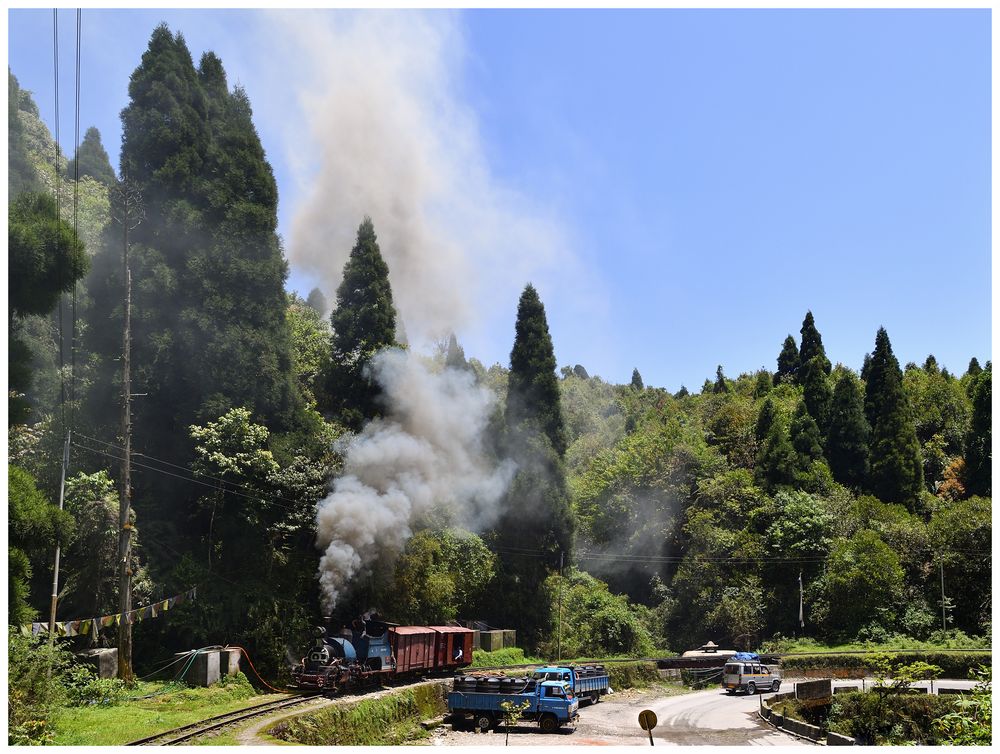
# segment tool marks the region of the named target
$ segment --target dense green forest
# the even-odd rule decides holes
[[[793,635],[831,642],[989,637],[991,630],[991,363],[972,359],[961,375],[927,358],[900,366],[886,330],[871,322],[872,348],[859,372],[829,361],[813,313],[805,312],[798,339],[774,332],[774,352],[759,357],[776,368],[727,378],[722,366],[695,391],[646,385],[637,367],[622,386],[556,362],[543,302],[529,283],[518,303],[509,364],[485,366],[450,336],[431,355],[411,354],[430,374],[461,373],[461,386],[490,389],[497,398],[481,429],[481,453],[491,467],[511,469],[493,515],[476,528],[459,512],[431,505],[397,527],[410,533],[399,552],[380,553],[332,606],[322,603],[316,508],[343,469],[350,440],[392,412],[373,365],[387,349],[406,349],[374,218],[361,218],[340,289],[301,297],[286,290],[287,266],[277,228],[278,188],[255,129],[250,101],[211,52],[195,64],[182,36],[160,26],[131,77],[117,171],[93,128],[70,159],[60,155],[29,94],[9,72],[9,578],[9,624],[46,620],[54,545],[62,543],[60,621],[117,613],[118,501],[124,445],[121,403],[126,229],[131,283],[133,606],[142,607],[197,586],[197,598],[134,628],[139,671],[181,649],[223,643],[246,646],[262,673],[281,676],[326,608],[341,620],[374,606],[390,621],[431,624],[464,617],[516,629],[525,647],[553,655],[560,623],[563,656],[682,651],[708,640],[746,648]],[[63,443],[72,432],[64,511],[57,510]]]

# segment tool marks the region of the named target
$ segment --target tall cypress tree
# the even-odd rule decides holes
[[[573,522],[562,459],[565,441],[555,358],[543,306],[534,288],[527,285],[519,302],[506,406],[507,453],[517,464],[518,471],[509,489],[498,527],[502,566],[498,602],[494,607],[497,617],[521,628],[529,646],[538,641],[548,617],[540,591],[549,570],[559,567],[561,552],[570,558],[572,550]],[[535,551],[533,555],[518,554],[514,549]]]
[[[818,427],[821,434],[825,437],[829,424],[829,417],[832,393],[824,363],[824,357],[815,356],[803,364],[799,371],[799,380],[803,387],[803,398],[805,405]]]
[[[722,365],[717,366],[716,380],[712,387],[712,392],[715,394],[720,394],[729,392],[729,387],[723,372]]]
[[[526,422],[534,423],[545,435],[560,457],[565,453],[566,443],[555,357],[544,308],[534,287],[528,283],[521,296],[517,313],[515,341],[512,351],[506,408],[507,427],[515,428]]]
[[[767,437],[776,418],[776,410],[772,399],[768,397],[763,404],[759,413],[755,428],[755,438],[759,444],[763,444]]]
[[[451,368],[461,370],[469,370],[469,365],[464,354],[464,350],[458,342],[454,333],[450,333],[449,340],[445,356],[445,366]]]
[[[755,476],[759,484],[769,490],[784,486],[794,486],[798,460],[795,449],[790,441],[788,432],[781,421],[773,421],[756,468]]]
[[[799,349],[793,336],[789,334],[784,341],[782,349],[777,359],[777,370],[774,375],[774,384],[776,385],[787,379],[794,379],[800,366]]]
[[[803,400],[798,405],[789,430],[791,442],[796,454],[796,469],[801,473],[807,473],[811,467],[812,462],[823,459],[822,440],[819,428],[809,412]]]
[[[631,387],[637,390],[644,390],[644,384],[641,376],[637,368],[634,368],[632,375],[631,382]]]
[[[862,379],[866,382],[864,403],[866,419],[873,430],[876,424],[880,406],[884,403],[883,391],[887,373],[894,371],[901,375],[899,364],[893,353],[887,333],[884,327],[880,327],[876,335],[875,348],[869,359],[866,355],[866,364],[862,371]]]
[[[986,369],[976,376],[972,394],[973,411],[970,426],[965,445],[966,477],[966,490],[972,495],[991,496],[991,421],[992,417],[991,400],[991,390],[992,368],[991,362],[987,362]]]
[[[801,344],[799,352],[799,363],[804,366],[812,359],[817,358],[821,359],[822,369],[828,376],[831,372],[832,367],[823,347],[821,336],[815,325],[814,318],[811,311],[807,311],[800,331],[801,335]],[[803,384],[800,378],[799,383]]]
[[[369,217],[365,217],[358,230],[356,242],[345,266],[343,278],[337,290],[336,307],[331,314],[333,363],[329,383],[329,392],[336,402],[331,408],[343,424],[358,430],[368,420],[380,414],[376,399],[379,393],[378,385],[364,368],[378,351],[396,344],[396,317],[389,277],[389,270],[380,252],[373,224]]]
[[[845,371],[834,388],[826,447],[826,454],[833,477],[837,482],[857,489],[864,485],[869,472],[869,446],[870,428],[865,418],[863,401],[858,383],[853,374]]]
[[[915,506],[923,487],[922,456],[913,421],[911,408],[903,387],[901,371],[884,328],[879,328],[866,391],[866,414],[870,410],[875,419],[872,430],[870,488],[882,500]]]
[[[108,155],[102,143],[99,129],[89,126],[74,158],[67,163],[67,177],[71,179],[75,177],[78,163],[79,178],[90,177],[109,187],[115,186],[117,180]]]
[[[976,357],[971,357],[966,373],[974,377],[979,375],[982,371],[982,368]]]

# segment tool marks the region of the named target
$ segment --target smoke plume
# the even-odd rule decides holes
[[[473,109],[467,105],[461,90],[465,48],[459,16],[453,13],[377,12],[274,13],[274,37],[285,35],[288,59],[295,61],[296,77],[282,85],[295,87],[302,118],[289,117],[287,138],[300,190],[290,229],[288,255],[292,266],[317,278],[331,302],[363,216],[371,216],[388,267],[395,303],[412,339],[427,342],[455,330],[467,332],[483,325],[480,316],[508,310],[526,281],[557,271],[562,281],[576,270],[563,231],[539,197],[527,197],[497,180],[491,173]]]
[[[320,581],[324,608],[331,610],[353,578],[383,555],[400,552],[409,538],[414,518],[441,506],[447,508],[456,521],[472,529],[481,529],[494,519],[496,504],[514,474],[511,463],[489,464],[481,440],[495,401],[492,392],[476,384],[471,373],[447,368],[435,373],[414,353],[391,348],[373,357],[372,370],[383,390],[387,415],[368,424],[340,448],[345,460],[343,474],[334,481],[331,493],[317,505],[317,543],[324,552],[320,565]]]

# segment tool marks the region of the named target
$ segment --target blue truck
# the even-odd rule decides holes
[[[554,732],[564,725],[577,720],[579,703],[568,684],[561,681],[539,681],[531,677],[509,678],[466,676],[456,678],[453,691],[448,694],[448,707],[453,728],[458,730],[471,720],[477,729],[484,730],[497,727],[503,720],[504,711],[501,704],[508,701],[517,704],[529,703],[521,713],[521,719],[537,722],[541,731],[547,733]]]
[[[568,683],[577,697],[581,699],[589,699],[590,703],[597,703],[601,696],[610,692],[609,677],[603,665],[593,666],[549,666],[541,667],[535,670],[532,677],[539,682],[548,680],[561,681]]]

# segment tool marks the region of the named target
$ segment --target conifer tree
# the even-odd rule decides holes
[[[983,371],[976,357],[972,357],[969,363],[966,373],[974,377],[979,375]]]
[[[758,443],[763,444],[767,438],[774,423],[776,416],[776,411],[773,400],[769,397],[763,404],[759,413],[755,428],[755,437]]]
[[[631,382],[631,387],[635,389],[640,391],[644,389],[644,384],[641,376],[637,368],[634,368],[632,375]]]
[[[777,360],[777,370],[774,375],[774,384],[777,385],[782,381],[788,379],[794,379],[800,364],[799,354],[799,350],[794,338],[789,334],[784,341],[782,349]]]
[[[807,473],[813,462],[823,458],[822,439],[817,424],[810,414],[803,400],[798,405],[789,430],[791,442],[796,454],[796,467],[799,472]]]
[[[590,376],[588,372],[585,367],[580,364],[576,364],[573,369],[573,373],[581,380],[589,380]]]
[[[825,353],[820,334],[816,328],[813,316],[811,311],[807,311],[800,331],[801,335],[801,344],[799,352],[799,363],[803,366],[815,358],[819,358],[824,372],[827,376],[831,373],[832,367],[830,362]],[[802,384],[801,374],[798,383]]]
[[[865,418],[864,407],[859,385],[853,374],[845,371],[838,381],[834,391],[826,447],[826,455],[834,479],[843,485],[858,489],[864,485],[869,472],[869,446],[870,428]]]
[[[366,374],[364,368],[378,351],[395,345],[396,321],[388,268],[380,252],[373,224],[369,217],[365,217],[358,230],[356,242],[345,266],[343,278],[337,290],[336,306],[331,315],[333,363],[328,391],[335,401],[334,412],[342,423],[356,430],[380,412],[376,402],[379,389],[372,377]]]
[[[469,366],[464,353],[464,349],[460,346],[454,333],[450,333],[448,345],[445,358],[445,366],[448,367],[461,370],[468,370]]]
[[[832,397],[832,392],[822,356],[815,356],[803,364],[799,371],[799,380],[803,387],[803,397],[805,405],[818,427],[821,435],[825,436],[828,429],[830,408]]]
[[[680,389],[673,396],[678,399],[686,397],[690,394],[685,385],[681,385]]]
[[[717,368],[716,379],[712,387],[712,393],[716,394],[720,394],[729,392],[729,387],[720,364]]]
[[[306,304],[321,317],[327,313],[327,299],[319,288],[317,287],[311,290],[306,300]]]
[[[931,373],[939,373],[940,369],[937,361],[933,354],[929,354],[921,368],[926,372]]]
[[[991,463],[992,459],[991,442],[991,421],[992,417],[991,400],[991,389],[992,369],[991,362],[987,362],[986,368],[976,377],[972,393],[973,412],[970,426],[965,445],[966,477],[966,489],[969,494],[987,497],[991,496]]]
[[[560,457],[565,453],[566,443],[554,352],[543,305],[534,287],[528,283],[520,298],[517,315],[515,340],[511,355],[506,412],[507,428],[517,428],[526,422],[534,423],[545,435]]]
[[[543,306],[534,288],[529,283],[519,301],[515,340],[512,351],[505,416],[507,455],[516,462],[518,471],[508,491],[498,528],[502,565],[496,614],[503,619],[521,625],[529,646],[538,640],[547,618],[541,595],[542,585],[549,571],[558,567],[561,552],[568,561],[572,552],[573,521],[562,458],[566,446],[558,382],[555,374],[556,362]],[[528,558],[513,549],[533,550],[536,554]]]
[[[771,491],[778,487],[794,485],[798,459],[796,452],[789,438],[788,432],[781,421],[774,421],[768,434],[755,474],[757,481],[762,486]]]
[[[74,179],[78,171],[79,178],[90,177],[110,188],[116,184],[117,178],[111,165],[109,157],[102,143],[100,133],[96,127],[89,126],[73,160],[68,161],[66,169],[68,178]]]
[[[879,328],[866,391],[866,413],[870,410],[874,418],[870,455],[871,460],[870,487],[873,493],[884,501],[915,506],[923,487],[923,475],[921,451],[914,427],[910,405],[904,390],[901,371],[884,328]]]
[[[762,369],[756,373],[753,391],[753,397],[756,399],[761,398],[768,394],[772,387],[772,375],[764,369]]]
[[[880,407],[884,402],[883,393],[887,374],[891,371],[901,374],[898,361],[892,352],[891,344],[886,331],[884,327],[880,327],[877,333],[874,352],[866,359],[865,367],[862,371],[862,378],[865,382],[865,415],[870,427],[874,430]]]

